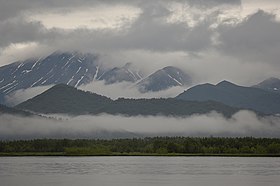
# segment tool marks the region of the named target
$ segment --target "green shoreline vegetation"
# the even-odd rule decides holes
[[[105,140],[97,139],[77,139],[73,140],[69,139],[42,139],[28,140],[6,141],[0,141],[0,156],[220,156],[265,157],[280,157],[280,139],[276,138],[255,138],[251,137],[237,138],[227,138],[209,137],[205,138],[191,137],[155,137],[151,138],[118,139]]]

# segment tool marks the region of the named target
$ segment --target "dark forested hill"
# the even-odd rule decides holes
[[[6,105],[1,105],[0,103],[0,115],[3,114],[19,115],[22,116],[33,116],[33,114],[29,112],[20,110],[18,109],[13,108],[5,106]]]
[[[33,111],[40,113],[60,113],[75,114],[75,115],[91,113],[107,104],[111,103],[113,101],[106,97],[102,96],[92,93],[79,90],[73,87],[62,84],[58,84],[39,95],[20,104],[16,106],[16,108]]]
[[[208,100],[220,102],[227,105],[240,108],[256,110],[257,111],[268,114],[276,114],[280,113],[280,94],[252,87],[245,87],[236,85],[226,81],[224,81],[216,85],[208,84],[199,85],[191,88],[176,97],[176,98],[180,100],[197,101],[210,101]]]
[[[215,111],[224,115],[228,117],[232,115],[238,111],[238,109],[230,107],[220,103],[211,101],[202,102],[192,101],[184,101],[178,100],[171,98],[167,99],[119,99],[115,101],[111,104],[98,110],[97,109],[97,113],[122,114],[131,116],[140,115],[153,115],[176,116],[185,116],[195,114],[205,114],[210,112]]]
[[[130,116],[141,115],[151,115],[184,116],[195,114],[201,114],[208,113],[212,111],[216,111],[226,116],[230,116],[238,111],[239,109],[230,107],[223,104],[211,101],[202,102],[192,101],[184,101],[176,99],[124,99],[124,98],[114,101],[106,97],[92,93],[83,91],[66,85],[56,85],[43,93],[16,106],[16,108],[42,113],[61,113],[77,115],[84,114],[98,114],[102,113],[115,114],[121,114]]]
[[[276,78],[271,78],[267,79],[263,81],[258,84],[253,86],[253,87],[258,88],[269,91],[273,92],[280,93],[280,79]]]

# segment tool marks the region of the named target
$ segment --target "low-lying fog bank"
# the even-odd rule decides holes
[[[215,112],[204,115],[194,115],[189,117],[181,118],[158,116],[154,116],[142,117],[144,116],[131,117],[107,115],[92,116],[88,115],[73,117],[62,115],[51,116],[60,119],[51,119],[36,117],[24,117],[9,115],[0,115],[0,139],[4,140],[42,138],[104,138],[108,139],[113,138],[126,138],[152,136],[214,136],[231,137],[242,136],[265,137],[280,137],[280,118],[271,116],[261,118],[256,116],[253,112],[245,111],[241,111],[232,116],[232,118],[228,119]]]

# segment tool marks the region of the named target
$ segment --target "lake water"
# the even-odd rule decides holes
[[[219,157],[0,157],[0,186],[42,186],[46,185],[55,186],[61,185],[70,186],[85,186],[89,185],[100,186],[162,186],[166,185],[179,186],[184,186],[188,185],[193,186],[224,186],[280,186],[280,158],[261,158]]]

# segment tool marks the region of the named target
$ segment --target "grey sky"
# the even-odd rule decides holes
[[[97,53],[110,59],[110,63],[116,64],[130,61],[143,68],[149,64],[152,71],[158,67],[175,64],[191,72],[198,82],[215,82],[225,79],[242,84],[251,84],[272,76],[280,77],[278,73],[280,69],[280,15],[280,2],[255,0],[175,0],[171,1],[165,0],[122,0],[118,1],[108,0],[83,0],[79,1],[69,0],[20,0],[0,0],[0,65],[7,64],[19,59],[41,55],[46,55],[55,50],[77,50]]]

